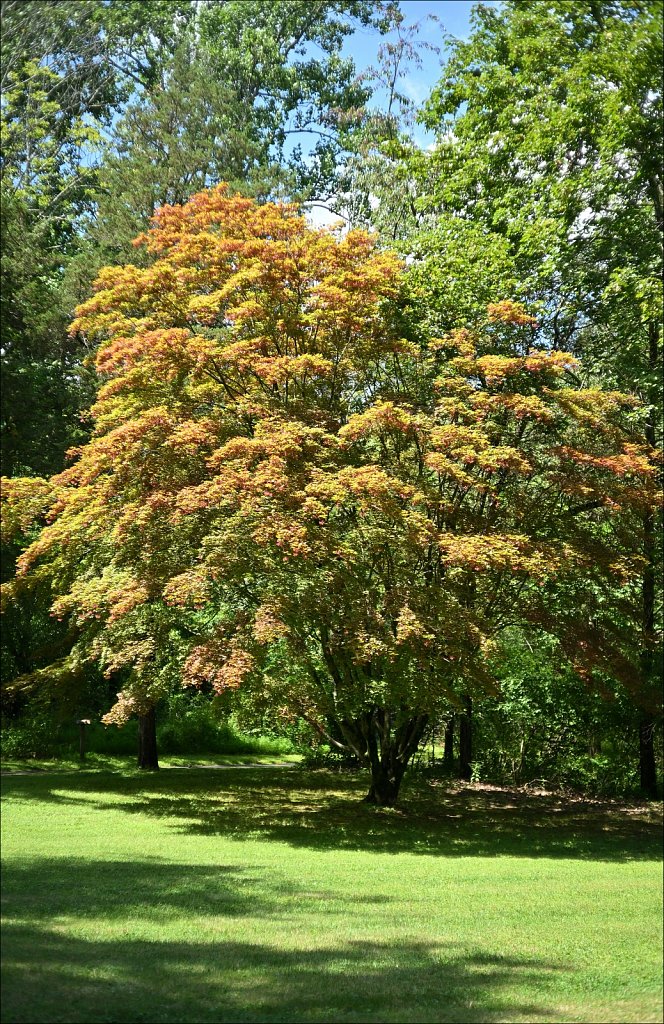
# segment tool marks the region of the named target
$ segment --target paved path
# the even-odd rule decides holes
[[[192,770],[196,769],[209,770],[268,768],[281,767],[291,767],[294,762],[256,762],[256,763],[181,765],[160,765],[160,771],[175,770]],[[0,776],[39,776],[62,775],[77,775],[86,770],[91,774],[124,774],[120,769],[97,769],[84,767],[79,769],[43,769],[39,768],[31,769],[4,770],[0,771]]]

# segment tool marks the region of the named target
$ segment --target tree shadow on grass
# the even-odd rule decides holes
[[[100,941],[94,934],[92,911],[107,910],[106,895],[86,908],[71,889],[71,898],[60,897],[58,911],[75,917],[74,926],[30,912],[25,902],[3,928],[3,1020],[13,1024],[130,1022],[196,1022],[352,1022],[448,1022],[549,1021],[556,1015],[546,1004],[546,992],[560,968],[533,959],[490,955],[452,943],[325,941],[311,949],[288,948],[288,942],[272,944],[265,940],[263,921],[275,908],[261,900],[243,910],[254,919],[249,941],[218,939],[213,928],[207,930],[208,941],[200,941],[200,928],[194,941],[169,941],[160,936],[157,922],[149,939],[110,936]],[[153,865],[154,875],[146,896],[183,914],[179,899],[172,900],[171,871]],[[210,879],[187,868],[201,886],[209,887]],[[131,879],[140,884],[146,879],[133,877],[134,865],[125,865]],[[361,913],[349,901],[347,913]],[[35,883],[43,864],[35,864]],[[230,877],[223,875],[222,889],[226,889]],[[60,871],[76,866],[63,861]],[[73,929],[83,924],[87,935]]]
[[[124,921],[143,917],[156,924],[203,915],[223,918],[247,916],[286,920],[308,913],[348,917],[348,894],[324,890],[312,892],[275,875],[273,867],[246,869],[237,866],[180,864],[153,857],[143,857],[139,860],[93,860],[89,858],[64,857],[51,859],[9,860],[2,865],[2,906],[4,919],[37,922],[65,919]],[[353,893],[353,913],[366,913],[368,906],[393,902],[385,895],[361,895]]]
[[[529,795],[502,790],[461,789],[416,782],[405,792],[401,807],[383,810],[361,803],[366,780],[356,776],[293,768],[210,771],[202,769],[129,778],[116,775],[49,776],[4,778],[2,788],[16,798],[117,809],[127,813],[167,819],[169,827],[188,834],[272,840],[313,849],[347,849],[389,853],[416,853],[445,856],[514,856],[582,859],[602,861],[660,860],[662,855],[662,824],[648,811],[617,809],[609,804],[583,803],[552,795]]]

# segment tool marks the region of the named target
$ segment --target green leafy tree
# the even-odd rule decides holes
[[[149,87],[157,77],[166,53],[171,52],[179,35],[195,15],[196,6],[188,0],[127,0],[108,2],[104,0],[2,0],[2,88],[4,92],[8,78],[23,74],[24,66],[33,61],[48,68],[58,76],[58,98],[61,105],[79,113],[86,112],[105,122],[136,86]]]
[[[467,41],[453,41],[441,80],[426,105],[421,119],[438,136],[432,152],[405,155],[415,186],[420,230],[407,243],[415,259],[412,271],[432,328],[441,331],[482,316],[482,307],[492,291],[530,304],[549,343],[582,356],[588,380],[599,379],[639,394],[650,410],[642,429],[653,449],[661,445],[662,173],[662,9],[660,4],[611,2],[539,3],[525,1],[494,8],[476,7],[473,33]],[[652,744],[657,688],[654,655],[662,615],[655,581],[662,570],[655,539],[662,520],[648,512],[643,525],[644,570],[641,591],[642,679],[640,692],[650,694],[641,729],[641,771],[644,790],[655,792],[655,767]]]
[[[336,186],[337,166],[358,124],[371,89],[360,83],[352,60],[341,57],[342,42],[358,25],[384,32],[397,16],[395,5],[368,2],[308,3],[233,2],[197,5],[195,16],[183,27],[178,47],[147,95],[140,95],[130,104],[117,127],[104,163],[97,232],[109,256],[129,259],[131,239],[143,230],[159,205],[184,201],[197,190],[225,181],[240,191],[263,199],[281,196],[308,198],[324,196]]]
[[[85,263],[100,264],[82,242],[82,228],[93,214],[99,190],[97,169],[103,132],[110,126],[113,114],[135,88],[148,86],[155,76],[160,48],[170,46],[179,21],[190,11],[191,5],[160,2],[107,4],[95,0],[52,2],[45,0],[6,0],[2,5],[2,144],[1,173],[2,203],[2,471],[9,475],[22,472],[51,473],[62,466],[64,450],[84,436],[78,413],[91,400],[90,377],[80,363],[86,352],[68,338],[66,328],[82,287],[87,292],[91,278]]]
[[[2,303],[0,309],[3,329],[2,364],[2,472],[53,472],[61,465],[64,449],[82,435],[79,411],[91,395],[79,366],[77,346],[67,338],[66,327],[70,312],[63,287],[67,265],[77,249],[76,222],[91,204],[95,180],[94,170],[86,164],[85,151],[99,139],[95,128],[87,124],[84,117],[63,109],[57,97],[60,79],[54,72],[33,62],[26,63],[16,78],[10,73],[3,99],[2,118],[3,151],[1,169],[2,209]]]
[[[615,679],[598,679],[594,688],[584,687],[561,655],[560,647],[551,638],[511,629],[505,634],[496,666],[500,687],[499,699],[478,703],[474,716],[476,747],[472,768],[474,778],[518,785],[534,783],[547,787],[568,786],[598,795],[618,795],[635,792],[639,788],[638,767],[632,754],[638,741],[639,720],[632,697],[624,687],[616,688]]]

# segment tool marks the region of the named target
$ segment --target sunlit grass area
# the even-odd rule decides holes
[[[202,768],[153,774],[42,773],[4,778],[4,981],[3,1020],[10,1022],[342,1022],[661,1021],[661,828],[656,809],[577,802],[500,790],[411,783],[398,810],[380,810],[359,803],[366,781],[354,776],[257,765],[214,771]]]

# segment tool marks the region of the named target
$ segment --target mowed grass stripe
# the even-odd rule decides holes
[[[209,773],[197,769],[151,776],[86,775],[3,778],[4,1020],[8,1022],[416,1021],[655,1021],[661,1019],[661,834],[655,813],[490,791],[411,785],[400,810],[378,810],[358,803],[365,780],[297,769],[259,769]]]

